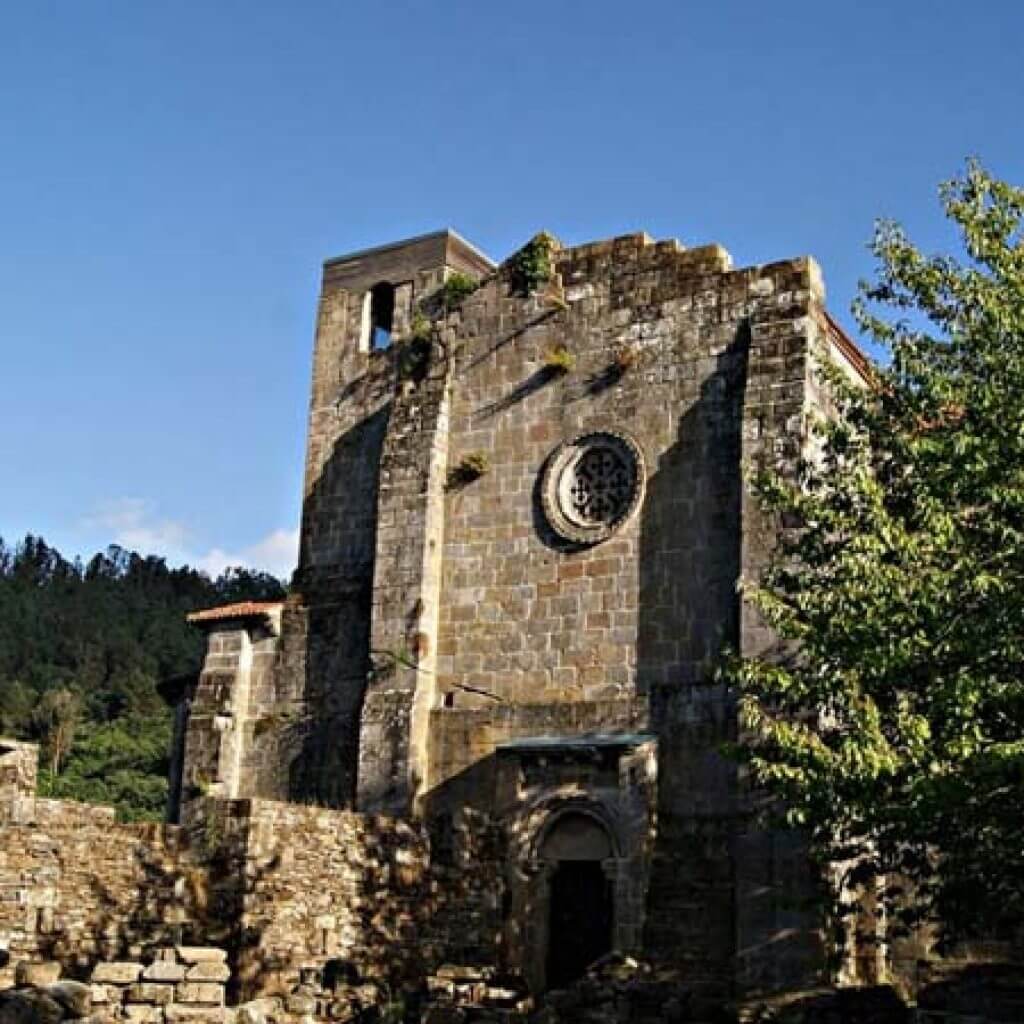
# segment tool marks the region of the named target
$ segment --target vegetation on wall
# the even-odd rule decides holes
[[[439,291],[439,299],[445,309],[453,309],[458,307],[465,299],[479,288],[479,282],[464,273],[456,271],[448,275]]]
[[[408,337],[401,341],[397,354],[397,369],[399,378],[419,383],[426,377],[434,344],[434,327],[431,321],[419,311],[413,317]]]
[[[889,354],[865,390],[831,374],[840,416],[817,426],[820,455],[788,472],[763,471],[753,483],[762,506],[787,525],[776,558],[750,595],[783,642],[775,657],[734,662],[726,674],[738,686],[748,738],[742,752],[757,781],[783,800],[790,822],[806,830],[820,859],[890,899],[889,912],[933,916],[947,938],[1012,933],[1024,924],[1024,609],[1024,190],[1002,183],[972,163],[963,176],[942,186],[943,205],[963,244],[956,254],[925,255],[895,223],[880,223],[873,242],[878,280],[863,287],[856,311],[861,327]],[[892,883],[904,877],[913,883],[913,899],[907,901]]]
[[[512,292],[525,297],[535,292],[540,285],[549,281],[553,272],[552,257],[556,242],[553,236],[546,232],[540,232],[508,259],[508,263]]]
[[[440,340],[436,321],[459,307],[465,299],[480,287],[480,282],[465,274],[457,271],[450,274],[442,285],[420,301],[413,315],[407,336],[402,340],[397,357],[398,378],[419,384],[425,378],[431,362],[432,354],[437,351],[446,359],[447,354]]]
[[[487,453],[483,451],[475,451],[467,454],[449,471],[447,484],[450,489],[466,485],[480,478],[490,471],[491,466],[490,459]]]
[[[171,737],[171,714],[155,687],[160,680],[199,670],[204,643],[202,635],[184,621],[187,611],[245,599],[274,599],[284,594],[280,581],[266,574],[231,568],[214,580],[192,568],[170,569],[162,558],[144,557],[114,546],[85,563],[65,559],[41,539],[30,536],[13,548],[0,541],[0,734],[41,743],[40,789],[43,795],[115,804],[122,819],[160,819],[165,811],[167,762]]]
[[[568,374],[575,368],[575,356],[564,345],[558,345],[547,351],[544,357],[544,368],[553,374]]]

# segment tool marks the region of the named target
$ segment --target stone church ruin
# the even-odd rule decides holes
[[[201,609],[190,617],[209,639],[201,674],[165,686],[177,714],[168,826],[114,825],[109,811],[34,797],[33,749],[8,743],[0,754],[0,935],[11,960],[56,960],[82,975],[99,962],[150,962],[172,947],[226,949],[231,977],[218,1003],[281,995],[296,1014],[326,1015],[331,976],[358,984],[454,986],[459,977],[502,978],[533,995],[572,981],[610,951],[672,966],[692,984],[724,997],[818,984],[831,968],[812,877],[797,838],[759,826],[741,768],[720,751],[737,733],[733,698],[712,683],[711,670],[723,646],[756,655],[773,640],[736,588],[764,565],[774,534],[744,489],[744,466],[801,454],[809,415],[823,403],[812,367],[823,358],[862,376],[866,360],[826,313],[820,269],[809,257],[738,269],[718,244],[689,249],[639,234],[569,248],[542,234],[499,266],[449,230],[326,261],[317,318],[299,563],[287,601]]]

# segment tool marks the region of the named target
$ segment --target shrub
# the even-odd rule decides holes
[[[545,283],[550,279],[552,272],[552,262],[551,255],[555,245],[554,236],[542,231],[533,238],[509,259],[509,265],[512,291],[525,297],[534,292],[540,285]]]
[[[457,308],[470,295],[478,289],[480,283],[462,272],[453,272],[445,281],[439,290],[439,299],[443,306],[448,309]]]
[[[551,349],[545,354],[544,361],[545,368],[551,373],[562,375],[567,374],[575,368],[575,356],[564,346],[560,345]]]
[[[448,483],[450,487],[464,486],[478,479],[487,473],[491,468],[490,459],[486,452],[476,451],[466,454],[449,474]]]
[[[622,346],[616,349],[613,355],[612,367],[613,371],[619,375],[624,374],[636,366],[640,359],[641,354],[639,346],[631,343]]]

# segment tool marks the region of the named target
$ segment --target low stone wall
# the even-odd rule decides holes
[[[231,1001],[329,991],[338,973],[389,992],[415,984],[444,962],[496,963],[502,888],[502,846],[484,815],[462,814],[442,827],[445,834],[431,837],[422,823],[264,800],[198,799],[190,826],[120,825],[109,808],[36,798],[26,787],[34,783],[35,747],[9,744],[0,753],[0,989],[12,985],[17,962],[58,962],[65,976],[85,981],[98,962],[143,962],[161,949],[212,944],[227,950]]]
[[[53,961],[19,961],[15,969],[15,987],[0,992],[0,1021],[54,1024],[64,1020],[80,1020],[98,1023],[126,1021],[135,1024],[160,1024],[189,1021],[222,1024],[231,1016],[225,1007],[225,983],[229,976],[226,951],[214,947],[178,947],[157,948],[153,956],[140,963],[133,960],[101,961],[93,967],[88,984],[61,979],[61,963]]]
[[[422,825],[385,817],[259,800],[210,803],[200,819],[202,827],[223,838],[218,856],[245,879],[234,945],[240,999],[290,994],[307,979],[342,969],[362,981],[375,980],[394,990],[420,979],[445,960],[454,958],[495,963],[501,876],[497,845],[485,821],[464,817],[453,825],[446,858],[432,858],[430,838]]]
[[[225,984],[230,977],[226,950],[212,947],[179,947],[158,948],[154,957],[146,963],[127,961],[100,962],[93,968],[91,991],[93,1007],[111,1020],[125,1020],[140,1024],[161,1024],[180,1021],[199,1021],[217,1024],[225,1018]]]
[[[35,815],[38,750],[36,745],[0,738],[0,826],[20,823],[33,820]]]
[[[0,948],[6,949],[10,963],[0,969],[0,987],[12,982],[13,963],[19,960],[58,960],[70,975],[82,977],[97,959],[138,956],[157,945],[172,944],[207,932],[208,871],[190,847],[189,838],[180,828],[152,825],[117,825],[110,809],[60,801],[36,800],[36,821],[3,825],[0,837]]]

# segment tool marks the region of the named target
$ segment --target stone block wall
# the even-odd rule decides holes
[[[636,235],[559,251],[554,262],[564,289],[564,308],[550,303],[543,294],[523,300],[500,273],[472,295],[448,322],[454,361],[448,430],[450,466],[478,451],[487,455],[490,471],[470,485],[449,491],[446,499],[438,639],[437,702],[431,729],[443,732],[447,711],[474,710],[490,721],[495,705],[504,710],[504,735],[491,731],[493,742],[528,734],[517,726],[517,709],[524,709],[523,730],[535,729],[531,707],[571,704],[600,706],[608,727],[630,726],[633,700],[649,703],[656,689],[684,690],[699,682],[724,643],[738,643],[741,617],[735,587],[745,560],[751,569],[766,550],[741,516],[742,460],[767,447],[770,457],[801,443],[806,396],[806,352],[818,329],[811,315],[823,301],[818,268],[806,258],[736,271],[719,245],[689,250]],[[589,546],[566,543],[546,523],[539,492],[543,471],[559,444],[588,433],[621,431],[637,441],[647,466],[646,492],[639,512],[610,539]],[[459,765],[451,743],[438,743],[444,758],[430,754],[430,789],[477,761],[478,751],[466,749]],[[574,359],[570,373],[552,373],[545,362],[555,348],[564,348]]]
[[[32,820],[35,814],[36,784],[38,765],[38,749],[36,745],[4,739],[0,741],[0,825],[17,824]]]
[[[214,947],[159,947],[153,955],[141,961],[103,961],[95,965],[90,976],[92,1006],[109,1020],[122,1020],[135,1024],[172,1024],[176,1022],[201,1022],[205,1024],[220,1024],[226,1019],[225,986],[230,976],[226,950]]]
[[[189,827],[116,824],[113,809],[37,798],[33,818],[11,824],[11,805],[24,807],[24,790],[17,786],[0,807],[0,916],[0,989],[13,983],[17,962],[58,962],[66,975],[86,980],[98,963],[125,980],[95,976],[93,980],[107,984],[226,983],[222,967],[209,978],[179,950],[173,967],[169,947],[214,945],[227,950],[231,1000],[292,995],[307,979],[339,967],[390,992],[409,979],[421,979],[445,959],[495,963],[501,893],[501,846],[486,820],[464,816],[433,841],[424,825],[394,819],[271,801],[206,798],[194,801]],[[148,988],[119,993],[117,1003],[163,1006],[168,993]],[[173,998],[180,1003],[199,1002],[206,989],[183,990]],[[159,961],[142,974],[108,964],[145,963]],[[132,1010],[127,1018],[153,1017],[156,1011]],[[432,854],[436,844],[445,847],[442,857]]]
[[[307,800],[334,807],[354,806],[361,719],[376,641],[390,644],[389,634],[372,638],[373,610],[388,605],[395,574],[382,575],[376,568],[381,539],[397,529],[410,547],[420,539],[400,507],[392,518],[380,513],[379,504],[399,479],[381,471],[390,447],[415,442],[421,415],[415,403],[395,418],[398,347],[371,352],[367,336],[368,296],[373,286],[386,281],[395,288],[394,328],[397,337],[408,329],[415,303],[435,290],[455,271],[477,278],[494,269],[490,261],[452,232],[444,231],[326,262],[316,325],[299,562],[291,598],[285,610],[274,706],[264,705],[260,712],[266,726],[254,740],[254,753],[246,764],[254,787],[239,794]],[[412,696],[398,673],[393,682],[380,686],[367,701],[366,723],[383,722],[375,739],[388,745],[392,704],[402,722],[412,721]],[[374,801],[363,807],[388,812],[411,797],[405,761],[397,772],[383,771],[373,782]],[[399,573],[423,568],[408,551],[402,555],[384,546]],[[419,480],[409,479],[405,487],[418,494]],[[428,432],[435,412],[432,407],[425,416]]]
[[[113,809],[38,799],[36,820],[0,828],[0,942],[13,962],[18,959],[60,960],[72,974],[98,960],[137,955],[155,944],[171,944],[207,928],[205,909],[209,875],[181,829],[172,826],[115,824]],[[0,984],[10,981],[11,964],[0,970]]]
[[[307,973],[319,974],[332,965],[343,964],[363,980],[378,980],[392,987],[421,978],[447,959],[495,963],[500,887],[499,855],[485,823],[461,821],[452,829],[450,857],[431,857],[431,839],[423,825],[384,817],[254,799],[210,807],[226,823],[218,826],[241,863],[234,866],[246,880],[235,944],[240,998],[291,993]]]

